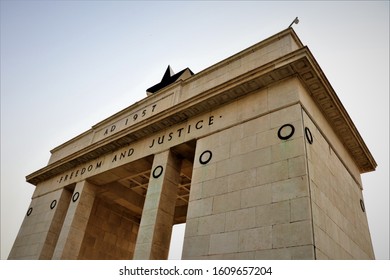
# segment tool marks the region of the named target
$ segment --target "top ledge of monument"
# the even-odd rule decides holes
[[[147,97],[95,125],[89,130],[53,149],[51,154],[70,148],[70,152],[57,157],[46,166],[26,177],[27,181],[35,185],[71,168],[88,160],[107,152],[110,148],[113,140],[118,145],[127,142],[122,140],[124,134],[118,133],[101,141],[91,143],[90,139],[95,131],[117,120],[129,112],[155,99],[179,81],[185,84],[200,83],[207,77],[215,71],[221,71],[235,61],[251,56],[254,52],[262,52],[279,41],[288,38],[289,42],[294,45],[293,49],[283,49],[283,53],[277,57],[273,57],[261,65],[256,64],[252,70],[231,79],[254,79],[254,76],[278,70],[282,68],[291,67],[292,71],[301,78],[307,88],[311,92],[311,84],[306,84],[304,71],[310,71],[317,85],[321,87],[323,93],[327,95],[334,104],[332,114],[344,121],[343,127],[334,127],[335,131],[343,131],[348,133],[341,141],[352,139],[358,146],[350,150],[362,173],[375,170],[376,163],[371,154],[338,97],[307,46],[303,45],[294,30],[290,27],[247,48],[195,74],[188,67],[174,75],[172,68],[168,66],[160,82],[147,89]],[[212,94],[218,94],[218,89],[214,92],[209,90],[195,94],[212,99]],[[135,128],[142,131],[143,126],[152,126],[150,122],[143,122]],[[188,104],[175,104],[175,110],[184,110]],[[155,116],[154,120],[160,120],[162,115],[167,114],[166,110]],[[323,110],[325,116],[330,117],[329,113],[316,101],[318,106]],[[300,70],[300,64],[305,66]],[[78,150],[71,148],[76,146]],[[220,87],[220,83],[216,87]],[[78,143],[82,143],[81,147]]]
[[[112,121],[125,114],[131,110],[135,110],[137,107],[142,106],[151,98],[155,98],[159,94],[172,85],[179,81],[190,82],[197,80],[222,67],[234,61],[263,48],[285,37],[291,37],[293,41],[297,44],[298,48],[302,48],[304,46],[297,35],[294,30],[290,27],[275,34],[255,44],[250,46],[245,49],[226,58],[217,63],[210,66],[195,74],[194,74],[188,67],[175,74],[169,64],[161,81],[146,90],[147,97],[144,98],[134,103],[94,125],[88,130],[57,146],[50,150],[51,154],[56,152],[67,146],[72,145],[72,143],[79,140],[79,139],[87,136],[103,126],[107,126]]]

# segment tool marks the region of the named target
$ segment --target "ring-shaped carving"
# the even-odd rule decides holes
[[[50,205],[50,209],[54,209],[57,203],[57,200],[53,200]]]
[[[75,202],[78,200],[80,194],[78,193],[80,192],[75,192],[77,193],[74,193],[72,197],[72,201]]]
[[[33,210],[33,209],[34,208],[30,207],[27,212],[27,216],[30,216]]]
[[[200,164],[204,165],[208,163],[208,161],[209,163],[212,157],[212,152],[209,150],[207,150],[205,151],[200,155],[199,160]]]
[[[362,199],[360,199],[360,205],[363,212],[365,212],[365,207],[364,203]]]
[[[294,126],[290,124],[285,124],[279,128],[278,133],[278,138],[282,140],[286,140],[290,138],[294,134],[295,130]],[[289,127],[291,128],[291,132],[288,134],[284,136],[283,137],[281,133],[282,131],[285,127]]]
[[[310,145],[311,144],[313,143],[313,137],[311,133],[311,132],[308,127],[305,127],[305,134],[306,138]]]
[[[163,172],[163,167],[160,165],[156,167],[155,168],[153,171],[153,178],[155,178],[155,179],[159,177],[160,177]]]

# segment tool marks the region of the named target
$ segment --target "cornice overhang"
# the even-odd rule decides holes
[[[301,80],[305,85],[308,91],[342,142],[351,155],[358,167],[360,172],[363,173],[374,171],[377,166],[376,162],[365,143],[356,127],[350,117],[333,88],[313,56],[306,46],[306,60],[310,65],[308,69],[305,69],[306,65],[299,63],[294,65],[298,68],[296,70]]]
[[[68,170],[105,154],[126,146],[147,136],[163,130],[175,124],[186,121],[190,118],[213,109],[224,104],[231,102],[247,94],[269,86],[284,79],[297,76],[302,82],[352,157],[362,173],[375,170],[377,164],[335,92],[308,48],[303,47],[297,50],[235,78],[201,93],[143,121],[102,140],[92,144],[45,167],[31,174],[26,177],[27,182],[36,185]],[[189,83],[192,79],[180,81],[174,85]]]

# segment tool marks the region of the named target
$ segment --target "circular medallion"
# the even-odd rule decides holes
[[[313,138],[311,132],[308,127],[305,127],[305,134],[306,138],[310,145],[311,144],[313,143]]]
[[[363,212],[365,212],[365,207],[364,203],[362,199],[360,199],[360,205]]]
[[[53,200],[50,205],[50,209],[54,209],[57,203],[57,200]]]
[[[212,157],[212,152],[208,150],[207,150],[205,151],[200,155],[199,160],[200,164],[204,165],[208,163],[208,161],[209,163]]]
[[[30,216],[33,210],[33,209],[34,208],[30,207],[27,212],[27,216]]]
[[[279,128],[278,133],[278,135],[279,139],[283,140],[287,140],[288,139],[294,134],[295,130],[294,126],[290,124],[284,124],[283,126]]]
[[[152,174],[155,179],[159,177],[160,177],[163,172],[163,168],[160,164],[159,166],[155,167],[154,171],[153,169],[153,174]]]
[[[74,193],[72,197],[72,201],[75,202],[78,200],[80,194],[78,193],[80,192],[75,192],[77,193]]]

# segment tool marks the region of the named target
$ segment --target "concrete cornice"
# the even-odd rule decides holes
[[[307,88],[312,97],[327,119],[334,130],[340,138],[346,148],[350,153],[355,161],[361,173],[369,172],[375,170],[377,164],[349,115],[325,75],[308,48],[306,46],[307,60],[310,65],[310,70],[305,70],[303,66],[302,69],[296,69],[300,78]]]

